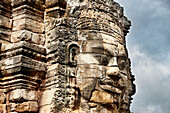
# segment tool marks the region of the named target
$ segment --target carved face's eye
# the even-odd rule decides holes
[[[120,62],[119,62],[118,66],[120,70],[123,70],[124,69],[126,64],[124,63],[126,62],[122,61]]]
[[[118,57],[118,66],[120,70],[124,70],[126,67],[127,62],[126,64],[126,58],[124,57]]]
[[[105,66],[107,66],[109,62],[110,58],[111,57],[103,56],[101,59],[101,64]]]

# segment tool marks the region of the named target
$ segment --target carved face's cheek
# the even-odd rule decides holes
[[[100,62],[96,59],[98,58],[95,58],[93,54],[79,54],[77,57],[77,63],[78,65],[91,64],[100,64]]]
[[[88,100],[90,99],[92,93],[95,89],[97,86],[99,80],[103,78],[104,78],[104,76],[103,71],[104,73],[102,66],[97,65],[85,64],[83,65],[79,65],[77,66],[76,79],[77,87],[79,87],[81,95],[82,95],[82,97]]]
[[[78,65],[77,68],[77,78],[95,78],[100,79],[105,78],[105,70],[104,66],[96,65]]]

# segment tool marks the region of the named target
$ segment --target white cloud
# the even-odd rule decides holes
[[[161,107],[159,106],[145,105],[144,105],[140,107],[139,105],[138,110],[137,112],[134,111],[134,113],[163,113],[161,110]],[[145,106],[145,108],[142,107]]]
[[[133,72],[136,76],[137,94],[136,92],[132,106],[132,111],[135,113],[161,113],[170,112],[166,110],[168,110],[168,106],[169,106],[170,106],[170,97],[169,99],[170,89],[169,91],[170,84],[169,79],[170,81],[170,72],[168,71],[170,66],[169,63],[154,61],[156,60],[152,59],[152,56],[148,56],[147,54],[143,53],[140,51],[138,46],[134,45],[133,48],[130,48],[131,52],[132,51],[130,55],[132,61],[132,68]],[[167,58],[166,62],[170,62],[170,58]],[[162,108],[164,108],[164,112],[163,110]],[[161,56],[164,57],[164,55]],[[169,104],[166,106],[165,105]]]

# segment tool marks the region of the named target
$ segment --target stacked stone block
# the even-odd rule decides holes
[[[9,0],[1,0],[0,3],[0,43],[8,43],[10,42],[11,32],[12,27],[11,14],[11,1]]]
[[[8,42],[12,44],[7,44],[3,42],[1,46],[1,76],[0,87],[2,95],[6,95],[5,96],[4,100],[1,105],[6,107],[0,110],[2,112],[38,112],[39,105],[38,105],[41,94],[40,89],[40,84],[41,84],[46,72],[46,50],[43,46],[45,41],[44,34],[44,14],[43,1],[18,0],[13,0],[9,2],[10,10],[11,11],[9,16],[10,20],[9,22],[3,22],[9,25],[8,29],[9,29],[11,25],[11,35],[9,35]],[[1,4],[5,7],[6,4]],[[2,1],[6,3],[6,0]],[[6,37],[2,39],[7,39]]]
[[[8,106],[7,107],[7,111],[10,112],[16,111],[19,112],[37,112],[38,110],[38,103],[40,96],[40,85],[44,77],[46,68],[45,60],[45,49],[40,46],[30,43],[23,41],[19,41],[21,42],[10,44],[3,44],[1,47],[1,82],[0,80],[1,92],[6,96],[5,100],[3,104]],[[22,107],[26,107],[25,109],[21,109]]]
[[[13,0],[11,4],[12,4],[12,15],[13,25],[12,23],[13,28],[12,29],[11,42],[13,42],[13,43],[25,40],[25,41],[33,43],[40,45],[43,45],[45,41],[44,34],[43,35],[44,29],[44,9],[43,4],[44,4],[43,0],[35,0],[33,1],[29,0]]]

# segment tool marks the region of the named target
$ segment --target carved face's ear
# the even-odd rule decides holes
[[[69,44],[68,51],[68,64],[73,65],[77,65],[77,55],[79,52],[79,46],[76,44],[71,44],[70,46]]]

